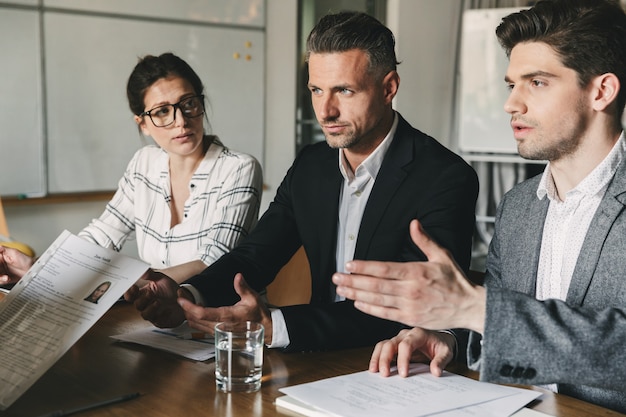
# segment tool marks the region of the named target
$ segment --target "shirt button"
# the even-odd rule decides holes
[[[361,191],[357,191],[354,193],[356,197],[360,197],[362,194],[362,192]]]
[[[348,237],[348,239],[352,241],[353,239],[354,241],[355,237],[353,234],[349,234]]]

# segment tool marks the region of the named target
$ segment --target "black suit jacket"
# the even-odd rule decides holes
[[[311,304],[282,307],[291,343],[285,350],[301,351],[335,349],[369,345],[397,334],[403,325],[369,316],[355,309],[351,301],[334,302],[331,277],[336,270],[336,250],[339,198],[343,179],[338,168],[338,152],[324,142],[307,147],[300,152],[277,191],[275,198],[252,232],[242,243],[198,275],[187,281],[202,293],[209,306],[231,305],[239,300],[232,283],[235,274],[240,271],[250,286],[259,291],[272,281],[280,269],[303,244],[309,260],[312,280]],[[467,269],[470,261],[478,183],[475,172],[465,161],[432,138],[413,128],[400,115],[395,136],[384,159],[364,212],[357,240],[354,259],[390,261],[412,261],[425,259],[423,253],[411,242],[408,223],[415,218],[419,219],[428,233],[451,252],[461,267]]]

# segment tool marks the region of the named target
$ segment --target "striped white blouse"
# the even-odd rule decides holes
[[[156,270],[200,259],[208,265],[232,249],[256,224],[262,190],[262,170],[257,160],[249,155],[233,151],[214,141],[193,176],[189,184],[190,197],[185,203],[183,220],[171,229],[169,157],[165,151],[154,145],[145,146],[136,152],[119,183],[117,191],[100,218],[94,220],[78,235],[102,246],[119,251],[128,238],[135,233],[140,258]]]

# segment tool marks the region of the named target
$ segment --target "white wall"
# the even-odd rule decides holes
[[[265,133],[264,182],[266,187],[261,208],[262,213],[274,196],[276,191],[295,156],[297,62],[298,64],[297,49],[298,30],[297,23],[297,2],[293,0],[268,0],[266,4],[267,10],[266,35],[266,84]]]
[[[13,239],[26,243],[34,249],[37,255],[41,254],[64,229],[77,233],[93,218],[99,216],[105,207],[106,201],[100,202],[86,202],[55,204],[4,206],[8,227]],[[126,246],[124,252],[136,257],[137,250],[132,243]]]
[[[396,56],[401,63],[397,68],[401,81],[398,95],[395,102],[395,107],[413,126],[434,137],[446,146],[453,147],[452,119],[454,102],[454,84],[458,26],[461,16],[461,2],[457,0],[387,0],[387,24],[396,37]]]

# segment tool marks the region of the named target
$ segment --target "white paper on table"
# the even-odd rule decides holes
[[[171,329],[161,329],[153,326],[128,333],[110,336],[118,341],[134,343],[148,346],[180,355],[187,358],[198,361],[204,361],[213,358],[215,354],[214,338],[192,339],[193,330],[185,322],[181,326]]]
[[[522,392],[506,397],[482,403],[431,415],[431,417],[466,417],[470,416],[483,417],[503,417],[507,416],[516,417],[546,417],[549,415],[523,407],[542,394],[535,391],[525,390],[521,390]],[[330,414],[309,404],[301,402],[288,395],[284,395],[276,399],[276,406],[295,412],[296,414],[311,417],[329,417]]]
[[[519,411],[511,416],[512,417],[550,417],[553,416],[539,411],[527,408],[524,408]]]
[[[519,391],[511,395],[486,402],[440,413],[434,415],[434,417],[493,417],[518,416],[519,410],[523,409],[526,405],[540,396],[540,392],[525,389],[513,388]],[[520,417],[524,414],[519,414]]]
[[[322,410],[305,403],[299,401],[292,397],[288,395],[284,395],[276,398],[275,403],[277,407],[292,411],[299,415],[310,417],[329,417],[329,414]]]
[[[365,371],[321,380],[280,389],[280,391],[299,401],[317,408],[330,414],[345,417],[377,417],[383,415],[392,415],[396,417],[414,417],[430,415],[463,408],[514,395],[522,391],[528,391],[530,399],[523,404],[515,404],[507,415],[511,414],[540,394],[533,391],[476,381],[472,379],[446,372],[440,378],[430,374],[428,365],[420,364],[413,364],[410,369],[410,377],[403,378],[396,374],[385,379],[378,374]],[[463,416],[469,414],[457,414]]]
[[[149,267],[145,263],[89,242],[65,230],[42,255],[24,276],[0,302],[0,409],[6,409],[64,354],[143,274]],[[111,283],[107,291],[96,302],[85,299],[104,282]]]

